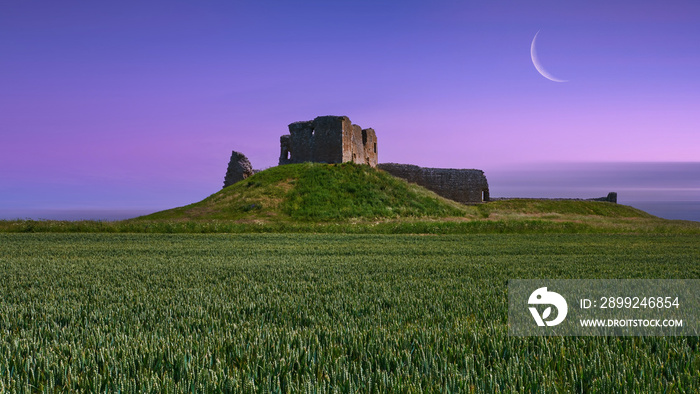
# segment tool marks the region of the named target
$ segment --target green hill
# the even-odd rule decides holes
[[[147,220],[198,220],[275,221],[287,220],[300,221],[320,221],[358,219],[376,219],[463,216],[477,215],[476,210],[439,196],[423,188],[392,176],[382,171],[366,166],[349,163],[335,164],[304,163],[280,166],[267,169],[222,190],[197,203],[156,213],[139,218]]]
[[[213,194],[200,202],[132,219],[114,222],[90,221],[0,221],[0,232],[125,232],[130,233],[153,232],[157,233],[264,232],[403,233],[437,234],[490,233],[551,233],[574,232],[637,233],[700,233],[700,222],[665,220],[628,206],[606,202],[577,200],[518,199],[502,200],[468,206],[443,198],[428,190],[371,167],[349,163],[339,164],[303,163],[270,168]]]
[[[399,220],[438,220],[442,221],[491,220],[517,221],[527,219],[554,221],[569,220],[658,219],[642,211],[628,206],[597,201],[571,200],[521,199],[504,200],[468,206],[443,198],[424,188],[395,177],[381,170],[351,163],[335,164],[304,163],[280,166],[267,169],[222,190],[197,203],[152,214],[135,219],[139,221],[229,221],[241,223],[313,223],[341,221],[346,222],[394,221]]]

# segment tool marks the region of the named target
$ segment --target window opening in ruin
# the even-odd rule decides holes
[[[362,130],[362,141],[363,145],[366,145],[367,143],[367,132],[366,130]]]
[[[284,145],[281,148],[281,158],[285,160],[290,160],[291,154],[291,153],[288,146],[286,144],[282,144]]]
[[[377,153],[377,145],[375,141],[374,146],[374,153]]]

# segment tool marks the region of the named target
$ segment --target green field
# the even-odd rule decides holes
[[[97,391],[390,392],[513,392],[698,392],[700,388],[700,342],[698,337],[508,337],[506,280],[513,278],[700,278],[700,244],[696,235],[497,234],[463,235],[201,234],[11,234],[0,234],[0,391]]]

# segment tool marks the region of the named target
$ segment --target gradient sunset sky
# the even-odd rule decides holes
[[[346,115],[356,124],[377,130],[380,162],[396,162],[435,167],[476,168],[495,172],[539,162],[700,162],[700,1],[590,1],[165,1],[8,1],[0,5],[0,208],[130,208],[163,209],[195,202],[220,189],[231,150],[243,151],[257,169],[277,165],[280,135],[287,133],[287,124],[324,115]],[[537,49],[541,63],[552,75],[570,82],[553,82],[538,74],[530,58],[530,43],[538,30]]]

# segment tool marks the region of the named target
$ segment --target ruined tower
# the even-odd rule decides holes
[[[292,122],[288,127],[290,133],[280,137],[280,151],[279,165],[294,163],[310,162],[335,163],[352,162],[377,167],[377,140],[375,131],[371,128],[365,129],[351,123],[347,116],[321,116],[309,121]]]

